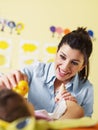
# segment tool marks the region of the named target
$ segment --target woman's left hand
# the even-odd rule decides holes
[[[73,101],[77,103],[77,99],[69,92],[66,90],[64,90],[61,94],[61,98],[65,99],[63,100],[68,100]]]
[[[75,97],[73,96],[71,96],[73,95],[66,90],[62,90],[64,91],[61,93],[60,97],[56,96],[55,98],[55,102],[57,102],[62,98],[65,100],[75,101],[73,102],[77,103],[77,101]]]

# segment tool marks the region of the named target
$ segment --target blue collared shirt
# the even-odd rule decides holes
[[[21,70],[23,72],[28,76],[29,85],[30,87],[28,95],[28,99],[34,106],[36,111],[37,110],[41,109],[45,109],[49,112],[53,112],[54,109],[56,104],[55,105],[54,96],[55,98],[54,89],[54,82],[56,78],[55,74],[54,63],[46,63],[36,62],[29,66],[28,66]],[[75,96],[79,104],[83,107],[85,112],[85,116],[91,116],[93,112],[93,108],[94,96],[93,87],[91,83],[87,80],[84,84],[79,78],[77,73],[74,78],[68,83],[66,85],[66,89],[74,96]]]

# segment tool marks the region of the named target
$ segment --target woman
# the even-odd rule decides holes
[[[25,80],[29,82],[30,90],[28,94],[28,100],[34,105],[35,109],[35,110],[44,109],[48,111],[49,112],[53,112],[57,103],[59,99],[55,98],[60,87],[62,83],[64,84],[65,88],[61,94],[61,99],[62,97],[65,101],[66,99],[67,106],[67,110],[60,119],[69,118],[77,118],[85,116],[87,116],[91,117],[93,112],[93,89],[92,84],[88,81],[89,69],[89,58],[92,52],[92,42],[85,28],[77,28],[79,29],[75,30],[64,36],[58,46],[58,47],[54,63],[39,63],[41,62],[34,63],[30,66],[26,67],[21,70],[15,71],[7,75],[5,75],[1,76],[0,81],[0,85],[1,87],[5,85],[8,89],[16,85],[19,81],[24,79]]]

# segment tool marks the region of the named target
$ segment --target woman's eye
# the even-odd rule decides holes
[[[72,61],[73,66],[74,65],[78,65],[78,63],[74,61]]]
[[[65,56],[61,55],[60,54],[61,59],[65,60],[67,58]]]

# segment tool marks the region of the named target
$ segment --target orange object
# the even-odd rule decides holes
[[[65,35],[71,32],[70,31],[69,29],[65,29],[64,32]]]

